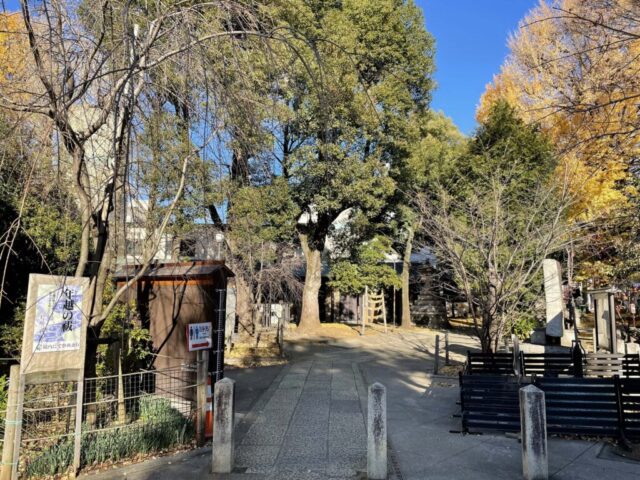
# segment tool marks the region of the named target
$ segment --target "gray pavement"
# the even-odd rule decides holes
[[[365,431],[364,417],[358,390],[365,389],[361,378],[352,362],[307,360],[295,363],[285,369],[270,394],[270,398],[256,414],[255,420],[247,432],[239,441],[236,460],[236,472],[248,474],[261,474],[270,479],[299,478],[353,478],[366,468]]]
[[[471,435],[451,432],[461,430],[461,420],[453,415],[459,413],[458,379],[430,375],[433,359],[416,356],[409,347],[400,345],[396,337],[387,343],[390,354],[381,356],[372,361],[359,363],[366,383],[381,382],[387,386],[388,400],[389,439],[405,480],[434,479],[522,479],[521,446],[517,438],[496,434]],[[548,444],[550,477],[559,480],[599,480],[640,479],[640,463],[624,460],[616,456],[608,444],[590,441],[550,438]],[[422,341],[428,349],[433,347],[428,338],[415,338],[407,336],[409,345]]]
[[[387,386],[390,479],[522,479],[520,445],[517,439],[501,435],[466,435],[451,432],[460,429],[460,419],[452,416],[459,412],[457,378],[432,376],[434,333],[413,331],[406,333],[359,337],[320,344],[300,342],[289,345],[290,365],[273,370],[249,369],[227,373],[232,378],[236,377],[238,405],[242,406],[236,428],[237,454],[236,470],[231,475],[213,476],[209,473],[210,447],[106,472],[99,479],[123,476],[134,480],[195,478],[242,479],[361,479],[366,466],[365,435],[366,385],[378,381]],[[605,443],[549,438],[550,474],[554,479],[574,480],[640,479],[640,463],[627,461],[616,456]],[[452,361],[462,361],[467,349],[476,347],[474,339],[451,333]]]

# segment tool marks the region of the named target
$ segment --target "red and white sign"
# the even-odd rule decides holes
[[[186,327],[187,342],[188,346],[188,351],[194,351],[210,349],[212,346],[212,323],[208,322],[206,323],[198,323],[188,324]]]

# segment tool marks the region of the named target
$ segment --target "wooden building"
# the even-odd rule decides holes
[[[189,324],[211,322],[213,327],[213,344],[210,353],[209,371],[216,375],[211,379],[216,381],[223,376],[226,309],[227,279],[234,276],[230,269],[220,259],[171,263],[154,264],[130,289],[126,299],[135,299],[142,323],[149,329],[152,339],[155,358],[153,366],[157,369],[171,368],[194,364],[196,360],[196,352],[188,352],[186,331]],[[135,265],[122,268],[112,276],[118,289],[134,276],[142,267]]]

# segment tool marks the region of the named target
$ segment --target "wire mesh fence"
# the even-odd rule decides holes
[[[0,378],[0,448],[2,448],[4,444],[5,425],[7,404],[8,391],[9,387],[9,375],[1,375]]]
[[[195,367],[185,366],[172,368],[84,379],[84,391],[80,463],[81,467],[121,460],[189,444],[194,440],[197,388]],[[44,384],[26,386],[23,407],[22,434],[19,466],[22,477],[50,476],[67,471],[73,462],[76,409],[77,382],[55,382]]]

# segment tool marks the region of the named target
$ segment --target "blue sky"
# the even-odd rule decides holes
[[[537,4],[538,0],[415,0],[416,4],[423,9],[427,28],[436,39],[436,79],[438,87],[434,94],[432,105],[434,109],[444,111],[465,134],[471,134],[475,126],[475,110],[481,95],[486,85],[498,71],[508,51],[506,43],[509,33],[517,29],[518,22],[532,8]]]

